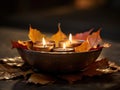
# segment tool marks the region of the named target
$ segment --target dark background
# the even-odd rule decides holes
[[[92,28],[96,28],[93,30],[99,30],[97,29],[102,28],[101,35],[103,39],[118,42],[120,42],[120,0],[1,0],[0,3],[0,34],[2,40],[6,40],[4,39],[8,37],[2,33],[4,32],[2,31],[10,33],[12,28],[14,32],[14,34],[17,33],[17,30],[27,32],[29,31],[29,25],[33,26],[32,27],[42,31],[42,32],[49,33],[56,33],[57,31],[57,25],[60,21],[61,24],[61,27],[63,32],[68,34],[69,33],[73,33],[73,34],[86,31]],[[13,35],[10,35],[15,38],[17,38]]]
[[[73,33],[85,31],[91,28],[95,28],[96,31],[98,28],[102,28],[102,34],[103,38],[111,39],[117,41],[119,41],[120,36],[120,13],[119,15],[120,9],[120,0],[1,0],[0,5],[0,27],[13,27],[22,29],[27,30],[29,29],[29,25],[31,24],[33,28],[36,28],[44,32],[51,33],[55,33],[57,29],[57,23],[60,22],[62,30],[66,33]]]

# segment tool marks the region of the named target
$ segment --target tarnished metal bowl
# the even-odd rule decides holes
[[[31,50],[21,49],[19,48],[17,49],[20,55],[24,61],[40,71],[46,72],[49,73],[67,73],[78,72],[82,70],[87,66],[92,63],[97,59],[100,54],[102,50],[102,48],[100,48],[96,50],[92,50],[88,52],[43,52]]]

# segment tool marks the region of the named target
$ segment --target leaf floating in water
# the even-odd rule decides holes
[[[62,31],[60,27],[60,22],[58,25],[58,32],[56,34],[52,35],[51,40],[55,41],[56,45],[56,47],[58,47],[58,43],[63,40],[67,38],[67,37]]]

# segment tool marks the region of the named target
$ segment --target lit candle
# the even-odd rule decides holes
[[[74,48],[70,47],[66,47],[66,45],[67,44],[63,43],[63,47],[57,47],[52,50],[55,52],[74,52]]]
[[[81,45],[81,42],[82,44],[83,40],[73,40],[72,38],[72,34],[70,32],[69,37],[69,39],[68,40],[60,41],[59,43],[59,47],[63,47],[63,43],[66,43],[66,47],[75,47]]]
[[[69,36],[69,40],[71,44],[72,42],[72,34],[70,32]]]
[[[42,41],[42,42],[44,49],[47,45],[44,37],[43,36]]]
[[[39,42],[39,41],[33,44],[33,49],[37,51],[51,51],[55,45],[54,41],[52,41],[46,42],[45,38],[43,37],[41,42]]]

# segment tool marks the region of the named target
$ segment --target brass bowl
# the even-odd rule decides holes
[[[102,48],[100,48],[96,50],[92,50],[88,52],[77,52],[79,53],[75,52],[43,52],[31,50],[21,49],[22,48],[17,48],[18,51],[23,60],[27,63],[40,71],[54,74],[61,73],[67,73],[78,72],[82,70],[87,66],[92,63],[97,59],[100,54],[102,50]]]

